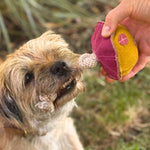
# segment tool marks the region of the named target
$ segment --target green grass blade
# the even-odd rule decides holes
[[[4,37],[6,44],[8,52],[11,53],[12,51],[11,47],[10,46],[10,40],[9,35],[7,30],[7,26],[6,28],[3,18],[1,14],[1,11],[0,14],[0,27]]]
[[[38,35],[38,33],[37,29],[36,24],[33,17],[30,9],[27,3],[25,2],[27,1],[21,0],[22,6],[24,9],[30,24],[33,31],[36,36]]]

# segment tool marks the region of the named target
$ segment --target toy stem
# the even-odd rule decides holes
[[[81,55],[79,59],[79,65],[81,69],[85,69],[92,68],[96,66],[98,61],[97,62],[97,58],[95,54],[94,53],[88,54],[90,53],[86,53],[82,55]]]

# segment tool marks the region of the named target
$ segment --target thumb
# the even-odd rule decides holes
[[[105,37],[109,37],[116,29],[119,23],[125,19],[126,17],[130,16],[131,12],[131,6],[128,6],[131,4],[129,3],[128,2],[123,0],[118,6],[110,11],[106,17],[104,25],[102,31],[102,36]]]

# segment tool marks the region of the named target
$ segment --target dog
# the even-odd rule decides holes
[[[69,114],[75,105],[76,107],[75,99],[79,93],[84,92],[84,84],[81,79],[82,71],[78,66],[78,60],[80,55],[76,54],[69,50],[68,45],[61,36],[49,31],[37,38],[29,41],[13,53],[7,56],[6,60],[0,64],[0,150],[83,150],[83,146],[81,144],[72,120],[69,116]]]

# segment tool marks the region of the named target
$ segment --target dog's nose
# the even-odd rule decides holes
[[[70,74],[70,70],[66,63],[63,61],[58,61],[50,68],[50,72],[54,75],[57,75],[59,77],[63,76],[67,76],[68,74],[69,72]]]

